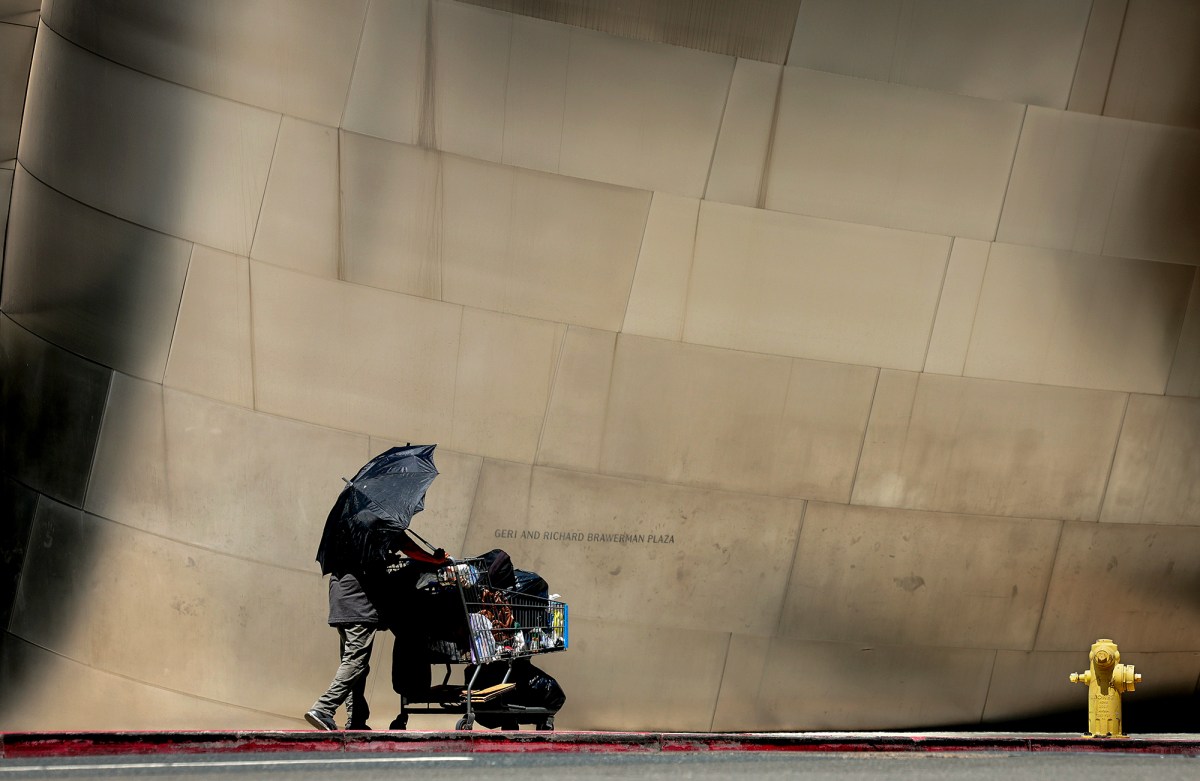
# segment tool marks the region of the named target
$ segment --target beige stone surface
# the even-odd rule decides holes
[[[742,350],[867,365],[918,370],[923,364],[950,249],[949,238],[705,202],[701,206],[694,261],[687,301],[683,340]]]
[[[1032,649],[1061,528],[1060,522],[916,512],[809,502],[805,516],[777,636],[812,641],[858,642],[913,646]]]
[[[886,371],[881,376],[853,491],[853,504],[950,512],[1070,520],[1096,520],[1127,397],[1111,392]]]
[[[1200,400],[1135,394],[1130,397],[1100,519],[1105,522],[1200,526],[1200,463],[1194,455],[1200,446]]]
[[[538,664],[563,684],[568,700],[556,718],[555,729],[626,730],[649,730],[668,721],[681,731],[710,731],[729,639],[728,633],[674,628],[617,621],[601,621],[571,613],[570,650],[560,654],[550,654],[538,659]]]
[[[195,244],[192,251],[177,321],[175,325],[163,385],[249,408],[254,403],[252,374],[249,260]]]
[[[1071,112],[1029,107],[1023,126],[997,236],[998,241],[1094,253],[1102,252],[1124,152],[1130,141],[1131,123]]]
[[[100,364],[156,381],[162,380],[192,246],[187,242],[134,225],[77,202],[38,181],[21,165],[15,170],[0,307],[18,323],[52,343]]]
[[[863,80],[788,66],[784,71],[773,149],[767,174],[766,208],[866,224],[987,240],[994,239],[1025,107],[1020,104],[992,101]]]
[[[713,720],[712,731],[750,731],[758,728],[757,705],[760,684],[771,643],[770,637],[735,634],[731,636]]]
[[[408,144],[416,144],[420,139],[423,116],[422,107],[426,96],[426,62],[429,55],[427,44],[429,0],[393,0],[384,3],[376,2],[368,4],[345,107],[340,126],[346,130]]]
[[[430,4],[433,15],[433,98],[436,109],[436,138],[438,148],[476,159],[501,163],[504,148],[506,87],[509,82],[510,45],[512,41],[512,16],[460,3],[439,0]]]
[[[1195,42],[1200,34],[1200,9],[1193,3],[1177,0],[1129,0],[1119,47],[1117,51],[1103,114],[1165,124],[1200,127],[1200,74],[1196,70]]]
[[[285,117],[282,121],[268,179],[262,207],[250,254],[255,258],[320,276],[334,278],[338,275],[340,248],[339,179],[339,155],[338,132],[335,128]]]
[[[517,567],[536,571],[571,605],[572,615],[630,625],[766,634],[777,620],[800,521],[802,501],[683,488],[539,467],[518,468],[486,461],[480,481],[477,512],[473,515],[465,547],[474,555],[498,546],[508,551]],[[529,494],[523,503],[519,487],[506,484],[524,480]],[[718,573],[739,573],[726,578]]]
[[[326,585],[313,568],[312,574],[260,564],[175,542],[44,500],[39,507],[9,631],[24,640],[101,671],[220,702],[281,714],[303,713],[330,678],[336,657],[336,635],[325,627],[327,608]],[[136,641],[131,640],[130,627],[136,627]]]
[[[566,328],[557,324],[466,308],[463,314],[454,388],[453,431],[448,441],[452,449],[493,457],[529,463],[533,462],[546,413],[552,379]]]
[[[701,203],[700,199],[677,196],[659,192],[653,195],[639,252],[637,264],[621,330],[626,333],[675,340],[682,338],[696,239],[697,227]]]
[[[1087,671],[1089,647],[1099,636],[1073,651],[1021,652],[1000,650],[997,654],[983,719],[984,723],[1035,717],[1048,712],[1077,711],[1080,732],[1087,729],[1087,688],[1069,681],[1070,673]],[[1131,708],[1151,707],[1156,698],[1193,696],[1200,671],[1200,653],[1147,653],[1138,651],[1116,637],[1121,655],[1121,663],[1132,665],[1145,679],[1133,692],[1123,695],[1126,733],[1136,735],[1139,731],[1137,721],[1129,719]]]
[[[1128,0],[1093,0],[1088,22],[1078,60],[1067,106],[1069,110],[1097,114],[1102,114],[1107,95],[1114,62],[1124,24]]]
[[[506,164],[556,173],[559,169],[571,34],[567,26],[515,14],[511,22],[511,42],[508,54],[508,79],[505,89],[503,153],[502,161]]]
[[[1195,268],[1183,265],[1114,258],[996,243],[992,246],[981,291],[964,372],[970,376],[1147,393],[1161,393],[1166,386],[1184,317]]]
[[[598,472],[606,420],[607,402],[616,348],[616,334],[573,326],[567,329],[555,367],[551,391],[537,452],[536,464],[578,469],[590,472]]]
[[[1195,596],[1195,584],[1200,576],[1200,527],[1078,523],[1069,523],[1064,526],[1035,650],[1048,651],[1087,649],[1097,638],[1112,638],[1123,644],[1122,650],[1192,651],[1200,640],[1200,623]],[[1103,595],[1104,610],[1080,609],[1096,602],[1098,587]]]
[[[94,731],[100,723],[108,730],[204,730],[219,724],[222,729],[270,730],[306,728],[305,722],[292,714],[280,715],[246,707],[233,706],[106,672],[46,650],[8,633],[0,639],[0,687],[7,693],[0,709],[0,731]]]
[[[1193,281],[1186,313],[1166,390],[1169,395],[1200,397],[1200,272]]]
[[[441,297],[442,283],[441,255],[442,175],[442,158],[440,154],[413,146],[392,143],[352,133],[342,133],[340,142],[341,210],[341,278],[352,282],[436,299]]]
[[[572,30],[559,172],[567,175],[697,198],[703,196],[734,66],[733,58],[704,52],[620,38],[584,30]]]
[[[807,0],[801,6],[788,64],[859,77],[999,100],[1065,108],[1091,5],[1087,0],[1047,3],[1036,0],[986,0],[968,3],[946,0]]]
[[[83,48],[138,71],[200,91],[333,126],[341,119],[368,0],[350,0],[333,4],[320,0],[289,0],[287,16],[281,17],[273,0],[212,0],[200,20],[192,14],[164,12],[157,0],[132,0],[97,10],[89,0],[57,0],[42,9],[47,26]]]
[[[192,90],[138,73],[77,48],[44,26],[39,29],[38,57],[34,60],[22,126],[21,163],[43,182],[95,208],[152,229],[242,255],[249,253],[281,117],[277,113]],[[156,122],[128,122],[128,117],[155,116]],[[185,184],[146,186],[147,181]]]
[[[777,495],[847,501],[875,384],[876,370],[866,367],[789,359],[622,335],[618,338],[601,460],[601,472],[673,483]]]
[[[962,375],[975,322],[991,244],[986,242],[957,238],[953,242],[950,257],[938,302],[936,315],[924,366],[924,372],[955,375]]]
[[[331,427],[405,441],[444,442],[451,438],[455,381],[462,314],[462,307],[312,276],[251,262],[256,409]]]
[[[798,643],[792,639],[774,638],[771,644],[757,691],[758,704],[755,723],[763,730],[860,730],[907,729],[979,722],[984,707],[995,651],[985,650],[863,644]],[[885,709],[878,706],[882,700],[889,704]]]
[[[1170,127],[1140,122],[1131,122],[1129,141],[1124,151],[1103,250],[1104,254],[1159,260],[1196,265],[1200,264],[1200,221],[1195,218],[1200,178],[1200,129]]]
[[[650,193],[562,176],[448,156],[444,159],[443,184],[445,208],[442,223],[442,292],[447,301],[509,313],[617,331],[624,316],[650,202]]]
[[[117,375],[110,392],[85,508],[89,512],[153,534],[254,561],[315,572],[314,556],[327,513],[343,487],[340,477],[351,477],[370,456],[367,438],[250,411]]]
[[[1200,131],[1030,107],[1023,130],[998,234],[999,241],[1195,265],[1200,242],[1200,230],[1194,217],[1195,183],[1200,167]]]
[[[782,73],[782,66],[739,58],[736,62],[707,185],[704,194],[705,199],[753,207],[759,205]]]

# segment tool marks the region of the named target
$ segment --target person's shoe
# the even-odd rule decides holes
[[[307,712],[304,717],[307,722],[317,730],[332,731],[336,730],[337,726],[332,717],[322,713],[314,709]]]

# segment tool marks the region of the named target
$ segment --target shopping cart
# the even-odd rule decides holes
[[[454,729],[471,730],[477,714],[502,715],[507,721],[537,724],[539,729],[552,729],[554,709],[519,704],[507,701],[519,684],[509,680],[516,662],[540,654],[564,651],[569,647],[569,608],[564,602],[493,585],[485,562],[480,557],[455,561],[425,576],[420,588],[430,595],[441,616],[432,629],[427,651],[428,662],[447,666],[442,684],[430,687],[426,706],[406,704],[405,713],[463,713]],[[481,688],[475,688],[485,670],[491,671],[485,678],[493,678],[499,663],[506,666],[500,682]],[[453,664],[466,664],[465,686],[449,684]]]

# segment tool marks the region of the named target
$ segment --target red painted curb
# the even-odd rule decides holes
[[[947,735],[791,733],[787,734],[753,733],[505,732],[501,731],[421,732],[219,731],[177,732],[128,731],[71,733],[51,732],[0,733],[0,759],[108,755],[311,752],[357,753],[580,752],[633,753],[735,751],[866,752],[1105,752],[1200,756],[1200,736],[1178,736],[1116,740],[1052,735]]]

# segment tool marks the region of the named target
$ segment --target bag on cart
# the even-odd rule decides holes
[[[518,710],[498,713],[479,712],[475,720],[484,727],[492,728],[511,727],[518,723],[541,723],[552,717],[565,703],[566,695],[556,679],[534,665],[527,659],[515,659],[507,682],[516,684],[515,688],[504,697],[504,704],[530,708],[544,709],[550,713],[526,714]],[[508,666],[506,662],[483,665],[475,682],[475,689],[484,688],[498,684],[502,681]],[[465,671],[465,682],[469,682],[474,672],[474,666],[468,666]]]
[[[515,587],[514,568],[509,554],[501,549],[494,549],[478,557],[487,571],[490,584],[495,588],[511,589]]]
[[[549,591],[547,581],[535,572],[518,569],[514,569],[515,581],[515,590],[520,593],[537,597],[543,600],[548,599]]]

